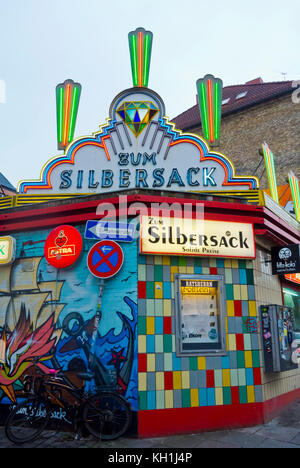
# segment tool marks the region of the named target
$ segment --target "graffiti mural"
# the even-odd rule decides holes
[[[133,409],[137,411],[137,342],[136,338],[137,310],[137,243],[123,245],[125,260],[121,271],[114,277],[105,281],[100,316],[97,307],[100,281],[89,273],[86,260],[88,251],[93,245],[92,241],[85,241],[84,250],[79,260],[71,267],[61,270],[57,270],[48,264],[43,255],[44,243],[49,231],[42,231],[23,235],[15,235],[17,242],[17,260],[11,265],[0,268],[0,335],[5,347],[4,359],[0,363],[0,403],[16,402],[26,385],[34,380],[35,366],[46,374],[53,368],[63,370],[69,380],[78,385],[83,385],[76,375],[81,370],[93,372],[95,377],[91,382],[85,383],[86,387],[109,387],[117,385],[119,390],[130,402]],[[77,228],[83,233],[83,227]]]

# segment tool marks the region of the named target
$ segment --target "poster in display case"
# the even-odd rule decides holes
[[[225,350],[225,342],[223,318],[224,316],[224,281],[222,276],[214,275],[178,275],[177,278],[177,348],[178,354],[183,355],[224,354]]]
[[[260,307],[261,332],[264,364],[264,372],[282,372],[297,368],[298,368],[298,364],[293,361],[293,344],[295,336],[295,323],[293,311],[291,308],[278,305],[268,305]]]

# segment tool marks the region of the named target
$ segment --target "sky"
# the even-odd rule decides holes
[[[225,86],[243,83],[260,76],[266,81],[300,80],[299,41],[299,24],[300,0],[262,0],[216,0],[212,1],[194,0],[153,1],[119,0],[108,1],[102,0],[0,0],[0,171],[16,186],[21,179],[39,179],[42,167],[51,158],[62,153],[57,150],[55,86],[69,78],[82,84],[82,92],[74,138],[90,135],[106,122],[111,102],[118,93],[132,86],[128,41],[128,33],[140,26],[153,32],[153,41],[149,84],[149,88],[157,92],[165,102],[167,116],[171,119],[196,104],[196,80],[210,73],[222,79]]]

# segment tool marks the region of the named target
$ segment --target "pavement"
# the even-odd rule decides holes
[[[100,441],[91,436],[83,437],[79,440],[74,440],[74,434],[69,432],[48,431],[42,434],[39,439],[29,444],[18,446],[12,443],[6,438],[3,426],[0,427],[0,449],[5,448],[93,448],[110,449],[103,453],[116,453],[114,449],[120,449],[120,453],[137,450],[142,449],[177,449],[218,448],[300,448],[300,401],[294,403],[269,422],[265,424],[246,428],[241,428],[198,433],[199,434],[174,435],[174,436],[139,439],[132,436],[123,437],[114,441]]]

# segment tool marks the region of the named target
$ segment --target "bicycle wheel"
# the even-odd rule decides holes
[[[46,427],[50,418],[50,410],[46,403],[37,398],[35,399],[29,399],[18,405],[12,410],[5,424],[5,432],[8,439],[17,444],[22,444],[33,441],[37,438]]]
[[[92,435],[103,440],[113,440],[123,435],[128,430],[131,420],[131,412],[127,401],[119,395],[109,392],[104,392],[96,395],[87,401],[83,410],[83,417],[85,426]]]

